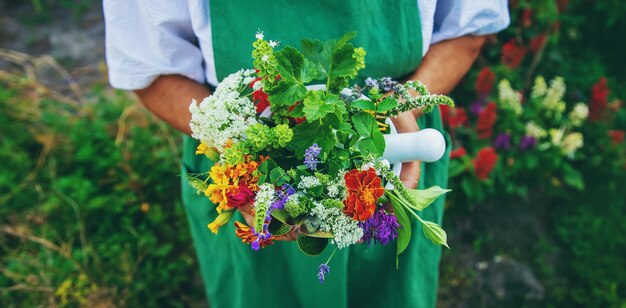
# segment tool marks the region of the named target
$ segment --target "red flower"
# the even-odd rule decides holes
[[[476,126],[476,129],[479,139],[487,139],[492,137],[493,131],[493,126],[496,120],[496,104],[490,101],[479,115]]]
[[[609,130],[608,133],[614,145],[615,145],[619,144],[623,142],[625,137],[625,132],[622,130]]]
[[[599,120],[604,114],[607,108],[608,97],[610,92],[607,84],[607,80],[605,77],[601,77],[597,83],[593,85],[592,89],[592,93],[590,105],[590,119],[593,121]]]
[[[466,150],[462,147],[456,149],[451,151],[450,156],[451,159],[454,159],[463,157],[467,154]]]
[[[468,120],[467,115],[464,109],[458,107],[454,108],[450,107],[446,105],[440,105],[440,110],[442,118],[443,123],[448,127],[453,130],[461,126],[466,125]]]
[[[495,80],[495,74],[491,71],[489,67],[484,67],[480,72],[475,83],[475,89],[478,94],[483,97],[488,95],[492,88]]]
[[[532,24],[532,16],[533,12],[531,8],[527,8],[523,10],[522,13],[521,19],[523,27],[530,27]]]
[[[243,243],[250,244],[254,242],[259,239],[259,248],[263,248],[272,244],[273,244],[272,237],[268,239],[261,239],[257,236],[253,232],[252,228],[240,222],[236,221],[235,220],[234,224],[236,228],[236,236],[240,238]]]
[[[268,94],[266,93],[261,89],[257,90],[252,93],[252,98],[253,100],[256,104],[256,112],[259,113],[263,112],[266,108],[270,106],[270,104],[268,98]]]
[[[239,208],[243,206],[253,204],[254,200],[254,192],[246,185],[245,181],[240,181],[238,187],[230,190],[226,193],[227,202],[229,206]]]
[[[537,52],[543,44],[546,38],[547,37],[545,33],[543,33],[541,34],[536,36],[530,40],[529,44],[529,48],[531,52]]]
[[[375,169],[371,168],[365,171],[352,170],[344,175],[344,178],[348,192],[348,196],[344,201],[345,208],[344,209],[345,214],[352,217],[356,220],[365,221],[373,215],[376,208],[377,200],[384,194],[384,190],[381,178],[377,176]]]
[[[479,179],[484,180],[488,178],[490,173],[496,165],[498,160],[498,156],[495,150],[491,147],[487,147],[482,149],[477,153],[477,157],[472,161],[474,169],[475,174]]]
[[[518,67],[523,59],[525,55],[527,50],[524,46],[518,46],[514,39],[512,39],[503,45],[502,49],[501,62],[510,68],[513,69]]]

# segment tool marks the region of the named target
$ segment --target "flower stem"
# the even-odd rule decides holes
[[[338,249],[336,246],[326,262],[324,264],[328,265],[329,261],[330,262],[333,257],[335,253]]]

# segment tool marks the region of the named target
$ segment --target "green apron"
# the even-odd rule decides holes
[[[237,238],[232,222],[221,228],[218,235],[213,235],[206,227],[216,216],[215,206],[203,195],[198,196],[183,178],[182,187],[183,198],[210,307],[435,307],[441,249],[424,238],[421,226],[414,222],[413,240],[399,259],[400,270],[395,269],[395,243],[385,246],[373,245],[358,245],[338,251],[330,263],[330,271],[324,284],[320,284],[316,275],[319,264],[324,263],[333,249],[327,249],[321,256],[313,257],[304,255],[293,242],[280,242],[256,252]],[[421,61],[422,41],[417,1],[331,0],[306,1],[284,0],[260,1],[221,1],[211,1],[210,8],[214,55],[218,80],[239,69],[252,67],[251,44],[258,29],[264,30],[266,39],[280,40],[282,45],[298,46],[302,38],[335,39],[350,31],[357,31],[355,46],[361,46],[367,51],[366,66],[360,77],[401,77],[415,70]],[[444,158],[435,163],[423,164],[420,184],[422,188],[434,185],[447,186],[449,148]],[[209,170],[211,163],[203,156],[194,155],[198,143],[189,137],[184,137],[183,172],[203,172]],[[417,120],[421,128],[430,127],[443,131],[439,113],[436,109]],[[422,213],[426,219],[441,223],[444,199],[440,199]],[[243,221],[238,213],[235,219]]]

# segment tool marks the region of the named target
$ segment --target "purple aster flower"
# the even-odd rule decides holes
[[[369,245],[372,240],[376,243],[380,243],[385,245],[390,241],[396,238],[398,234],[398,229],[400,226],[395,215],[386,213],[381,207],[369,219],[364,222],[360,222],[359,226],[364,230],[363,241]]]
[[[251,243],[251,247],[254,251],[258,251],[260,248],[260,241],[261,240],[257,239],[255,240]]]
[[[305,151],[304,160],[304,164],[311,170],[316,170],[318,161],[318,156],[320,155],[321,149],[316,143],[315,143]]]
[[[366,86],[372,88],[378,88],[378,82],[374,79],[370,77],[368,77],[365,81]]]
[[[494,141],[494,146],[498,149],[503,149],[507,150],[509,149],[511,145],[510,143],[511,139],[509,134],[507,133],[502,133],[498,135],[497,135]]]
[[[481,102],[479,101],[475,101],[477,102],[472,103],[469,108],[471,113],[477,116],[478,115],[482,112],[483,108],[483,106]]]
[[[324,263],[319,266],[318,278],[321,284],[322,283],[323,283],[325,279],[325,274],[329,273],[330,269],[330,267],[326,264]]]
[[[524,135],[526,136],[523,136],[520,142],[519,146],[521,150],[526,150],[535,147],[537,142],[535,138],[532,136]]]

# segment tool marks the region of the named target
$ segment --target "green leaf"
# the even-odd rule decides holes
[[[267,90],[268,95],[268,99],[271,105],[271,110],[274,112],[278,111],[282,107],[289,107],[300,101],[306,96],[307,90],[304,85],[293,78],[281,78],[278,84],[270,89]]]
[[[274,209],[271,213],[272,217],[281,222],[287,224],[288,222],[288,218],[289,216],[286,210],[282,209]]]
[[[278,68],[281,78],[292,78],[296,80],[301,84],[305,84],[319,77],[321,73],[317,69],[314,63],[305,58],[297,49],[287,45],[283,50],[274,53],[278,63]]]
[[[438,186],[433,186],[425,190],[407,189],[410,194],[413,198],[409,204],[412,208],[418,211],[421,211],[428,206],[434,202],[437,198],[446,193],[452,191],[449,189],[444,189]]]
[[[375,105],[373,101],[369,100],[357,100],[351,103],[350,102],[350,107],[355,109],[364,110],[368,110],[375,111],[376,106]]]
[[[565,183],[572,187],[577,189],[580,190],[584,190],[585,186],[584,179],[583,175],[580,172],[568,165],[564,165],[564,179]]]
[[[360,112],[352,116],[352,122],[354,127],[359,135],[363,137],[371,137],[373,129],[373,127],[377,126],[375,123],[375,119],[373,115],[364,112]]]
[[[376,111],[377,113],[381,113],[392,110],[398,106],[398,104],[397,100],[391,97],[388,97],[384,99],[378,104],[378,108]]]
[[[427,221],[423,221],[423,230],[426,237],[434,243],[445,246],[449,249],[447,242],[447,235],[445,231],[437,224],[433,222]]]
[[[396,198],[393,192],[387,192],[386,194],[390,200],[394,211],[394,213],[400,226],[398,230],[397,245],[397,250],[396,267],[398,267],[398,256],[407,248],[411,238],[412,234],[411,221],[400,201]]]
[[[333,94],[327,94],[320,90],[318,91],[310,91],[304,101],[303,111],[308,122],[313,122],[324,118],[329,114],[334,114],[337,119],[342,119],[347,113],[344,102],[340,100],[338,96]]]
[[[291,230],[291,226],[288,225],[276,219],[271,221],[268,227],[268,231],[274,236],[279,236],[283,235],[287,233]]]
[[[280,180],[286,175],[285,171],[281,168],[279,167],[275,167],[277,168],[272,169],[270,173],[270,182],[272,183],[276,183]]]
[[[306,150],[316,142],[322,149],[322,153],[328,153],[334,148],[337,141],[333,128],[329,125],[305,122],[294,127],[294,136],[288,147],[296,152],[297,158],[302,158]]]
[[[384,138],[384,135],[377,129],[373,131],[372,130],[372,134],[371,139],[374,145],[375,149],[376,150],[372,153],[376,156],[382,156],[384,152],[386,145]]]
[[[322,253],[328,244],[329,240],[326,238],[320,238],[307,236],[299,234],[296,241],[299,248],[302,252],[308,255],[312,256],[316,256]]]

